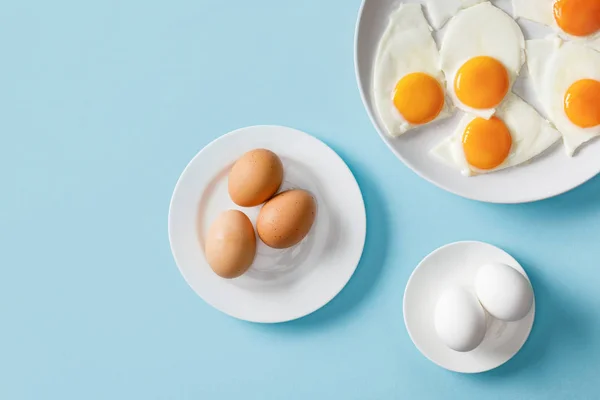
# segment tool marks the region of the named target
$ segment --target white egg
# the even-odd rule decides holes
[[[446,290],[441,295],[435,308],[434,322],[435,330],[442,341],[450,348],[456,351],[465,352],[473,350],[483,341],[486,331],[486,315],[475,295],[459,287],[455,287]]]
[[[504,123],[510,134],[511,138],[510,148],[503,161],[493,168],[483,169],[470,164],[468,154],[479,154],[485,158],[490,151],[494,152],[498,150],[484,147],[472,146],[467,150],[464,141],[465,131],[477,117],[467,114],[461,119],[454,133],[432,149],[432,154],[444,163],[461,171],[462,175],[469,176],[496,171],[521,164],[542,153],[560,138],[560,133],[538,114],[536,110],[513,93],[509,93],[506,99],[498,109],[495,117]],[[495,119],[487,121],[482,121],[484,126]]]
[[[377,114],[389,135],[398,136],[416,126],[425,124],[450,116],[450,109],[443,90],[444,76],[440,69],[439,54],[429,26],[423,14],[421,4],[403,4],[390,16],[390,21],[379,43],[374,66],[373,85],[373,97]],[[396,100],[411,109],[403,108],[404,116],[399,110]],[[420,90],[420,84],[428,84],[426,90]],[[401,81],[409,84],[400,88]]]
[[[481,304],[489,314],[498,319],[506,321],[517,321],[525,317],[529,312],[532,306],[534,297],[531,285],[527,278],[518,271],[508,265],[499,263],[492,263],[482,266],[478,271],[475,280],[475,290],[478,298]]]
[[[600,135],[600,122],[597,111],[600,107],[600,53],[586,46],[571,42],[564,42],[556,37],[547,39],[529,40],[526,44],[529,71],[535,91],[544,110],[550,120],[562,135],[567,154],[572,156],[582,144]],[[588,89],[586,94],[581,95],[582,103],[587,110],[587,115],[595,116],[596,124],[584,124],[571,118],[565,108],[566,97],[573,85],[586,82],[595,84],[596,89]]]
[[[555,17],[554,6],[557,0],[513,0],[513,13],[515,18],[522,18],[542,24],[551,27],[563,37],[580,42],[596,49],[600,51],[600,29],[593,33],[583,36],[574,36],[564,31],[559,25]],[[596,12],[600,14],[600,2],[591,0],[587,3],[595,8]],[[585,7],[581,7],[581,13],[588,13],[591,11]],[[583,5],[582,1],[579,5]],[[597,16],[595,21],[598,21]]]
[[[525,60],[524,53],[524,36],[517,23],[506,13],[488,2],[484,2],[461,11],[449,22],[440,50],[441,63],[447,82],[447,90],[456,107],[483,118],[490,118],[505,94],[509,92],[520,71]],[[488,95],[491,102],[475,103],[464,99],[477,99]],[[470,82],[474,85],[462,87],[459,94],[455,89],[460,82]],[[497,85],[492,86],[488,77],[482,78],[482,72],[493,78]],[[480,63],[483,58],[488,63]],[[490,58],[494,63],[490,63]]]
[[[436,30],[444,26],[446,22],[460,10],[482,2],[485,0],[426,0],[427,11],[432,25]]]

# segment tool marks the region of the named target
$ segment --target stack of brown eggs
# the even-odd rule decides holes
[[[301,241],[310,231],[316,216],[316,202],[312,195],[305,190],[293,189],[277,193],[283,181],[284,170],[280,158],[270,150],[256,149],[248,152],[235,162],[229,173],[228,180],[228,192],[232,201],[240,207],[254,207],[265,203],[258,214],[256,229],[260,240],[270,247],[280,249],[292,247]],[[256,238],[253,224],[244,212],[237,210],[227,210],[219,215],[209,228],[205,245],[205,253],[208,263],[216,274],[224,278],[236,278],[245,273],[253,263],[256,252]]]

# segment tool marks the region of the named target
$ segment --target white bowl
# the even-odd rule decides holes
[[[174,190],[169,213],[169,237],[173,254],[182,275],[195,292],[213,307],[231,316],[248,321],[269,323],[287,321],[302,317],[320,308],[337,295],[350,279],[360,260],[366,236],[366,214],[361,192],[351,172],[341,158],[325,144],[312,136],[290,128],[275,126],[255,126],[240,129],[218,138],[199,152],[184,170]],[[284,164],[284,183],[281,189],[300,188],[310,191],[317,200],[317,215],[314,224],[306,238],[297,245],[285,250],[270,249],[257,238],[257,255],[251,268],[241,277],[231,280],[222,279],[214,273],[206,261],[204,253],[204,235],[218,214],[228,209],[239,209],[248,215],[254,224],[261,207],[246,208],[235,205],[229,197],[227,187],[227,174],[233,163],[244,153],[255,148],[267,148],[278,154]]]
[[[445,137],[452,133],[461,115],[458,111],[454,117],[410,131],[397,138],[392,138],[385,133],[385,129],[376,116],[371,90],[372,68],[379,40],[388,22],[389,15],[399,4],[399,0],[363,0],[356,26],[355,39],[355,68],[358,85],[365,108],[381,138],[393,153],[418,175],[449,192],[468,198],[492,203],[520,203],[534,201],[558,195],[586,182],[600,172],[600,141],[595,141],[586,145],[573,157],[567,156],[561,141],[527,164],[492,173],[474,177],[464,177],[459,172],[444,165],[429,154],[430,149]],[[530,83],[526,76],[527,72],[524,65],[521,76],[512,90],[539,110],[541,110]],[[551,29],[526,21],[518,21],[524,32],[526,39],[542,38],[551,33]],[[509,0],[498,0],[493,3],[511,14],[511,5]],[[435,34],[439,46],[444,29]]]
[[[458,352],[447,347],[437,335],[434,325],[434,310],[440,295],[449,287],[459,286],[476,296],[473,285],[476,274],[480,266],[488,263],[497,262],[509,265],[519,271],[528,279],[524,270],[514,258],[504,251],[487,243],[477,242],[455,242],[439,248],[424,258],[414,270],[407,284],[404,295],[403,308],[405,324],[412,341],[422,354],[436,364],[449,370],[465,373],[483,372],[498,367],[512,358],[521,348],[529,336],[533,325],[535,313],[535,301],[527,315],[519,321],[509,322],[498,320],[488,315],[486,336],[481,344],[475,349],[469,352]]]

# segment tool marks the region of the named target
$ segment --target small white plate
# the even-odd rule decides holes
[[[518,352],[529,336],[533,324],[535,312],[535,301],[527,317],[515,322],[504,322],[489,316],[486,335],[482,343],[473,351],[462,353],[448,348],[437,336],[434,326],[434,309],[440,294],[450,286],[458,285],[474,293],[473,283],[477,270],[483,263],[500,262],[511,266],[527,277],[526,273],[516,260],[503,250],[486,243],[470,241],[452,243],[439,248],[425,257],[412,273],[405,290],[403,305],[404,320],[410,337],[415,345],[425,357],[442,367],[456,372],[469,373],[484,372],[504,364]]]
[[[169,236],[172,252],[182,275],[197,294],[215,308],[231,316],[247,321],[269,323],[288,321],[310,314],[324,305],[337,295],[350,279],[360,260],[366,235],[366,217],[363,199],[355,178],[342,159],[324,143],[309,135],[291,128],[275,126],[254,126],[236,130],[217,139],[200,151],[184,170],[174,190],[169,213]],[[244,153],[255,148],[267,148],[278,154],[284,164],[284,182],[281,189],[300,188],[310,191],[317,200],[317,216],[314,224],[306,238],[296,246],[283,250],[271,249],[257,239],[257,255],[251,268],[241,277],[231,280],[222,279],[213,273],[204,256],[204,235],[218,214],[228,209],[238,209],[246,213],[254,225],[260,207],[248,208],[238,207],[228,198],[227,177],[232,164]]]
[[[555,145],[529,163],[501,171],[474,177],[464,177],[458,171],[444,165],[429,154],[430,150],[444,138],[452,133],[462,115],[459,111],[451,118],[409,132],[397,138],[391,138],[385,133],[385,129],[375,116],[371,87],[373,63],[379,40],[388,23],[389,14],[401,3],[397,0],[363,0],[356,26],[355,39],[355,68],[358,85],[365,108],[379,135],[393,153],[418,175],[438,186],[457,195],[476,200],[495,203],[520,203],[534,201],[558,195],[584,183],[600,172],[600,141],[595,141],[583,146],[574,157],[567,156],[561,140]],[[512,90],[540,111],[541,108],[527,76],[526,64]],[[526,39],[542,38],[551,33],[551,28],[521,20],[517,21],[523,30]],[[492,3],[512,15],[511,0],[496,0]],[[444,28],[434,35],[439,46]],[[403,2],[418,2],[415,0],[403,0]]]

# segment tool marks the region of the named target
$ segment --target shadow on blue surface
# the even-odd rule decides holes
[[[518,374],[524,374],[536,381],[543,381],[544,370],[557,363],[576,365],[585,357],[586,348],[590,346],[593,340],[591,336],[597,312],[591,309],[584,299],[580,298],[575,287],[570,287],[552,279],[544,270],[543,266],[533,260],[521,256],[518,251],[510,246],[504,246],[506,250],[516,258],[527,272],[534,288],[536,301],[536,315],[531,335],[519,353],[505,364],[496,369],[482,374],[470,375],[466,378],[491,383]],[[530,224],[533,230],[540,229],[538,224],[553,223],[567,223],[574,218],[586,218],[586,215],[600,213],[600,174],[591,180],[577,188],[564,194],[538,202],[514,205],[483,205],[503,214],[512,214],[507,219],[517,220],[522,224]],[[564,268],[577,268],[573,265],[565,265]]]
[[[364,250],[359,264],[354,274],[346,286],[337,296],[321,309],[303,318],[285,323],[272,325],[255,325],[262,329],[273,329],[281,331],[301,332],[305,329],[321,328],[326,324],[335,322],[349,314],[366,298],[372,293],[382,275],[382,271],[388,253],[390,235],[389,218],[386,204],[380,191],[375,185],[375,181],[366,169],[346,157],[341,156],[351,168],[361,190],[365,204],[367,219],[367,235]]]
[[[492,205],[497,206],[503,209],[514,209],[519,211],[526,210],[529,216],[536,216],[540,214],[548,215],[550,208],[555,215],[558,212],[568,210],[569,213],[586,212],[592,209],[597,209],[600,213],[600,174],[584,184],[568,192],[551,198],[536,202],[513,205]]]
[[[595,311],[587,308],[585,303],[578,298],[574,288],[551,286],[545,277],[543,269],[529,260],[520,258],[516,253],[516,257],[528,274],[535,292],[536,306],[536,315],[531,335],[519,353],[505,364],[494,370],[480,374],[468,375],[469,377],[483,382],[501,380],[517,374],[523,373],[529,375],[537,381],[543,381],[544,370],[545,366],[550,366],[557,362],[578,364],[578,360],[582,357],[593,339],[591,334],[595,316]]]

